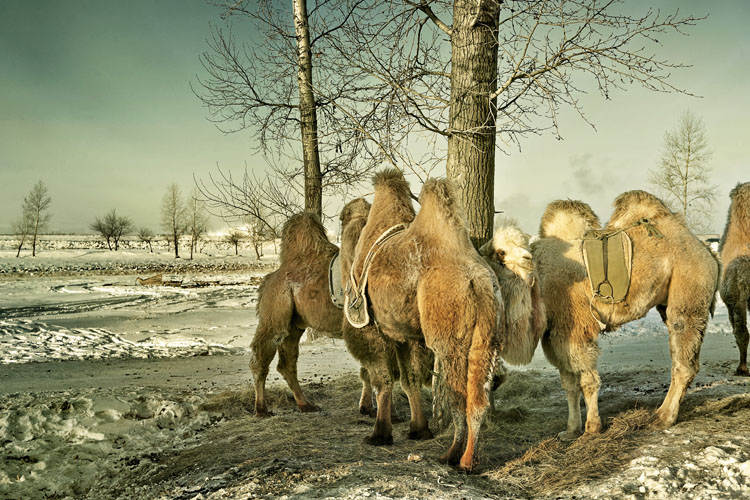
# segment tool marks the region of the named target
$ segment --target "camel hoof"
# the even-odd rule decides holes
[[[438,460],[439,463],[454,466],[458,466],[460,459],[460,457],[449,452],[440,457]]]
[[[321,408],[313,404],[309,404],[305,405],[299,406],[299,409],[302,413],[306,413],[319,412]]]
[[[590,424],[587,422],[584,435],[588,436],[595,435],[599,434],[601,431],[601,422],[592,423]]]
[[[656,418],[651,424],[649,427],[653,430],[661,431],[671,427],[672,424],[660,418]]]
[[[457,471],[461,473],[468,474],[472,473],[473,466],[471,465],[466,466],[460,463],[457,467]]]
[[[409,431],[407,434],[407,438],[411,440],[426,440],[433,439],[433,434],[429,428],[425,428],[425,429],[413,431]]]
[[[262,418],[267,418],[275,416],[272,412],[265,409],[256,409],[255,414],[257,417]]]
[[[364,438],[363,443],[372,446],[384,446],[393,444],[393,439],[392,435],[386,436],[372,435]]]
[[[364,416],[375,417],[377,416],[377,411],[375,408],[369,407],[371,408],[364,407],[360,407],[359,409],[359,413]]]
[[[572,442],[578,438],[583,434],[579,430],[573,431],[566,430],[562,432],[558,433],[557,437],[560,441],[567,442]]]
[[[747,366],[745,366],[741,365],[740,367],[739,365],[735,373],[736,376],[750,376],[750,371]]]

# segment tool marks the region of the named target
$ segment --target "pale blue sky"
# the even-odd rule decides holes
[[[197,58],[210,34],[209,21],[218,22],[218,11],[201,0],[167,1],[50,1],[0,0],[0,233],[8,231],[26,193],[38,179],[46,181],[53,199],[52,231],[85,232],[94,217],[114,208],[140,225],[159,231],[159,203],[168,183],[177,182],[186,191],[192,187],[194,175],[204,178],[217,164],[239,172],[246,165],[262,167],[262,158],[252,156],[250,133],[223,135],[206,119],[207,113],[188,86],[202,70]],[[652,3],[667,11],[678,7],[687,14],[711,14],[685,37],[668,37],[660,54],[694,67],[674,72],[674,83],[704,97],[650,93],[637,88],[613,93],[609,102],[594,94],[583,99],[588,118],[598,127],[596,132],[573,113],[564,111],[561,116],[562,142],[547,135],[524,140],[521,151],[497,156],[496,207],[520,219],[525,229],[534,233],[545,204],[555,198],[579,198],[590,203],[605,221],[613,198],[625,189],[648,189],[647,172],[657,161],[664,132],[674,127],[681,113],[688,108],[704,119],[713,154],[712,166],[721,192],[714,223],[717,232],[723,228],[729,191],[736,182],[750,180],[750,149],[748,136],[750,56],[750,2],[739,0],[708,2],[670,0]]]

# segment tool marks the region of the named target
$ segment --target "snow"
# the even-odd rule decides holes
[[[157,461],[159,454],[189,448],[200,442],[202,434],[224,417],[201,407],[217,391],[247,387],[249,346],[256,324],[255,307],[260,277],[273,268],[273,255],[257,266],[254,255],[200,254],[194,261],[176,260],[164,251],[154,254],[132,248],[124,252],[55,249],[43,251],[37,258],[15,258],[15,252],[0,250],[0,456],[0,497],[12,499],[45,498],[80,498],[125,472]],[[704,433],[678,426],[664,433],[656,433],[623,473],[557,494],[560,498],[750,498],[750,436]],[[602,398],[660,397],[668,380],[669,354],[665,328],[655,311],[601,338]],[[728,397],[747,394],[747,380],[730,377],[738,357],[725,306],[718,302],[716,316],[710,321],[702,350],[702,369],[687,394]],[[358,371],[341,341],[325,340],[304,345],[300,360],[300,377],[303,382],[324,381]],[[232,490],[226,482],[238,472],[231,469],[198,485],[179,486],[181,498],[236,498],[252,494],[257,483],[248,482]],[[557,374],[538,349],[531,365],[522,369],[543,373],[542,383],[558,387]],[[137,276],[144,278],[158,271],[181,286],[141,286],[134,283]],[[346,491],[346,498],[385,497],[376,488],[361,484]],[[407,463],[430,465],[434,451],[408,453]],[[314,493],[310,482],[296,488],[301,496]],[[283,380],[272,372],[268,386],[284,386]],[[446,492],[447,486],[436,484],[436,499]],[[159,364],[169,360],[181,363],[181,367]],[[675,461],[675,449],[687,450]],[[65,373],[52,381],[48,374]],[[555,389],[561,405],[563,391]],[[557,423],[564,425],[564,409]]]

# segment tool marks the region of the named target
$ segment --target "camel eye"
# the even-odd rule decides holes
[[[500,260],[503,260],[506,255],[506,254],[505,250],[500,249],[497,253]]]

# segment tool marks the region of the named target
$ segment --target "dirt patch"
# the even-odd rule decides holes
[[[603,434],[565,444],[552,437],[565,428],[566,404],[556,376],[532,372],[513,372],[496,395],[497,410],[489,416],[481,437],[480,460],[477,473],[467,476],[437,462],[450,443],[452,434],[448,431],[429,441],[410,441],[404,437],[408,428],[408,402],[400,391],[394,395],[395,409],[402,422],[394,424],[394,446],[372,447],[362,444],[374,421],[357,413],[358,379],[348,375],[328,382],[307,384],[304,391],[324,410],[313,414],[299,414],[286,388],[272,388],[268,391],[269,405],[277,415],[263,420],[251,415],[254,395],[246,389],[225,391],[206,400],[201,407],[220,423],[202,432],[189,446],[149,457],[148,461],[98,485],[90,493],[93,497],[207,499],[240,498],[513,498],[638,497],[647,484],[652,490],[679,497],[685,485],[691,486],[690,465],[674,471],[666,481],[647,482],[667,464],[681,463],[682,457],[704,456],[706,463],[699,466],[721,491],[722,473],[710,470],[710,464],[716,464],[734,452],[728,448],[713,449],[724,436],[750,431],[750,395],[725,396],[722,391],[712,393],[710,388],[688,396],[686,408],[677,425],[666,432],[649,431],[646,425],[663,394],[642,397],[630,391],[612,391],[602,399],[601,412],[606,425]],[[733,460],[741,477],[742,456]],[[639,476],[629,477],[635,469]]]

